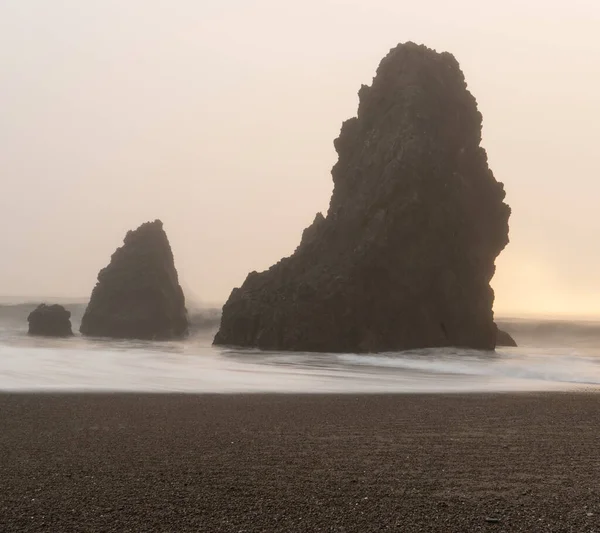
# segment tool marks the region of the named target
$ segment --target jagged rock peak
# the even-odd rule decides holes
[[[98,281],[92,293],[90,301],[83,317],[80,330],[83,335],[122,338],[153,339],[171,339],[186,336],[188,329],[188,320],[184,295],[179,282],[172,251],[161,220],[141,224],[136,230],[126,232],[123,245],[113,253],[109,265],[101,270],[98,275]]]
[[[368,352],[444,346],[460,346],[493,350],[497,331],[493,319],[493,292],[489,284],[495,269],[494,260],[508,242],[509,207],[503,202],[506,193],[489,168],[485,151],[480,145],[482,117],[455,58],[450,53],[438,53],[422,45],[409,43],[396,46],[381,62],[371,85],[360,87],[358,115],[344,122],[334,145],[339,158],[332,170],[334,188],[326,217],[318,215],[305,231],[296,252],[262,273],[251,273],[240,289],[235,288],[225,306],[215,343],[274,349],[346,352]]]

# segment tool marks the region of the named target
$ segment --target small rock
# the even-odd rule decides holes
[[[73,336],[70,319],[71,313],[62,306],[57,304],[51,305],[42,304],[29,314],[28,319],[29,327],[28,334],[38,336],[63,337]]]

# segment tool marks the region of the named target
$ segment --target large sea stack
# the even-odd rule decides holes
[[[508,242],[509,207],[503,202],[506,193],[489,168],[485,150],[480,146],[482,119],[456,59],[450,53],[438,53],[424,46],[409,43],[396,46],[382,61],[371,86],[360,87],[358,115],[345,122],[334,144],[339,158],[332,170],[334,188],[326,218],[318,213],[311,226],[306,229],[294,254],[261,273],[250,273],[241,288],[235,288],[225,306],[215,344],[249,346],[265,349],[341,352],[368,352],[449,346],[494,349],[496,333],[492,310],[494,295],[489,283],[495,271],[494,260]]]
[[[186,335],[188,330],[188,319],[183,291],[179,284],[172,251],[161,220],[145,223],[134,231],[129,231],[125,237],[123,246],[117,249],[111,258],[110,264],[99,272],[97,282],[82,320],[80,330],[83,335],[119,338],[144,339],[167,339],[180,338]]]

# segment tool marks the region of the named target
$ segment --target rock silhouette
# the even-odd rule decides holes
[[[496,346],[511,347],[517,347],[517,343],[509,333],[505,331],[498,329],[497,334],[496,342]]]
[[[494,349],[497,334],[492,311],[494,295],[489,283],[495,271],[494,260],[508,242],[509,207],[503,202],[505,191],[488,167],[486,151],[480,146],[482,119],[455,57],[448,53],[438,53],[424,46],[409,43],[396,46],[381,62],[371,86],[360,87],[358,114],[344,123],[334,145],[339,158],[332,170],[334,188],[327,216],[319,214],[305,231],[298,249],[263,273],[251,272],[241,287],[234,289],[224,307],[220,328],[214,344],[249,346],[265,349],[340,352],[372,352],[429,347],[456,346],[484,349]]]
[[[57,304],[52,305],[40,304],[36,309],[29,314],[28,319],[29,326],[28,331],[29,335],[39,336],[62,337],[68,337],[73,335],[70,319],[71,313],[62,306]]]
[[[110,264],[99,272],[98,281],[92,293],[90,301],[83,316],[80,329],[81,333],[88,336],[141,339],[166,339],[181,338],[188,333],[188,319],[183,291],[180,286],[171,248],[161,220],[142,224],[136,231],[129,231],[125,237],[123,246],[117,249],[112,256]]]

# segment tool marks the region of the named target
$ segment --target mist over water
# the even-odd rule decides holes
[[[521,319],[499,319],[499,325],[513,335],[519,344],[519,348],[499,348],[495,353],[458,349],[432,349],[380,354],[326,354],[279,352],[213,347],[212,340],[219,323],[219,311],[215,309],[195,309],[190,312],[191,332],[188,340],[159,342],[90,339],[79,336],[67,339],[36,338],[27,336],[27,316],[35,304],[0,305],[0,391],[36,391],[46,390],[69,391],[247,392],[309,393],[314,392],[450,392],[559,390],[575,388],[596,388],[600,383],[600,322]],[[79,303],[65,306],[72,312],[73,330],[77,331],[86,304]]]

